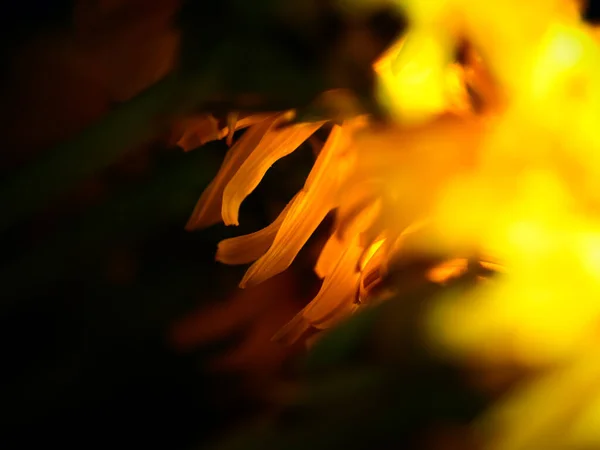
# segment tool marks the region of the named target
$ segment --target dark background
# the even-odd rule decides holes
[[[0,405],[3,412],[0,436],[1,448],[28,448],[39,444],[75,448],[193,448],[269,406],[263,396],[274,380],[282,375],[289,351],[271,343],[270,338],[308,299],[315,282],[310,270],[311,253],[301,257],[290,273],[261,288],[240,294],[236,288],[245,268],[226,267],[214,262],[217,241],[266,226],[301,185],[314,159],[308,146],[275,165],[259,188],[242,207],[241,226],[230,230],[220,225],[204,231],[186,232],[183,228],[198,198],[216,171],[228,146],[219,141],[189,154],[170,144],[167,136],[160,132],[144,144],[131,149],[110,167],[98,171],[51,202],[43,202],[34,215],[21,221],[0,235]],[[0,157],[0,180],[6,180],[119,105],[144,87],[142,83],[121,94],[117,86],[138,73],[126,61],[135,57],[145,40],[165,40],[158,25],[131,37],[122,30],[143,23],[150,10],[163,8],[166,22],[173,7],[167,2],[125,2],[112,35],[110,20],[99,20],[98,42],[89,52],[121,67],[120,76],[110,83],[71,47],[78,36],[74,26],[74,1],[3,1],[0,11],[2,32],[2,151]],[[44,193],[44,175],[29,189]],[[115,56],[110,51],[125,48]],[[264,293],[271,287],[274,297]],[[296,273],[304,280],[299,286]]]

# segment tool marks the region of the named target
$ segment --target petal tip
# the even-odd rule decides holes
[[[221,214],[223,222],[226,226],[239,226],[239,213],[234,205],[230,205],[229,202],[223,201],[221,210]],[[227,194],[225,192],[223,198],[227,198]]]
[[[219,219],[211,218],[203,214],[199,215],[190,217],[184,227],[185,231],[195,231],[205,229],[220,222]]]
[[[239,220],[223,220],[224,225],[229,226],[239,226]]]
[[[238,286],[239,288],[244,289],[255,286],[257,283],[252,281],[252,278],[245,275],[243,279],[240,282]]]
[[[303,317],[303,313],[300,312],[278,331],[270,340],[274,342],[289,346],[300,340],[311,327],[310,323]]]
[[[189,232],[198,230],[202,228],[202,227],[198,225],[198,221],[196,219],[192,217],[187,222],[184,227],[185,230]]]

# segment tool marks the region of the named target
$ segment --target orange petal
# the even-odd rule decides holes
[[[240,112],[231,112],[227,117],[228,127],[223,131],[227,133],[227,138],[226,142],[228,146],[232,146],[235,131],[247,128],[277,115],[272,113],[252,114],[245,117],[240,117]]]
[[[376,241],[366,247],[361,245],[363,247],[363,251],[359,259],[359,264],[358,269],[362,272],[371,268],[375,265],[379,265],[382,257],[386,252],[386,239],[383,233]]]
[[[276,235],[273,244],[265,254],[261,257],[249,268],[240,284],[242,288],[255,285],[287,269],[291,264],[300,250],[331,209],[331,203],[323,199],[315,205],[307,192],[301,191],[296,198]],[[329,196],[325,192],[323,196]]]
[[[200,116],[190,118],[183,121],[180,126],[183,130],[182,134],[177,141],[176,145],[182,148],[186,152],[193,150],[203,145],[208,142],[221,139],[225,136],[227,130],[222,130],[219,126],[217,119],[213,116],[209,114],[205,114]]]
[[[461,170],[470,169],[476,165],[478,156],[477,149],[483,135],[485,121],[480,118],[447,116],[443,116],[427,124],[402,128],[392,128],[356,133],[355,144],[358,149],[358,168],[369,174],[404,176],[410,179],[416,178],[413,172],[417,169],[425,187]]]
[[[319,185],[322,183],[322,179],[327,177],[331,178],[334,171],[330,170],[330,166],[333,160],[339,157],[341,153],[345,150],[346,138],[343,128],[335,124],[317,158],[313,167],[308,176],[304,186],[304,189],[308,191],[312,189],[319,189]]]
[[[234,132],[235,132],[238,119],[239,113],[235,112],[231,112],[233,113],[228,114],[227,119],[228,129],[227,134],[226,143],[230,148],[233,142]]]
[[[306,331],[310,329],[310,324],[306,321],[302,315],[302,313],[298,313],[297,315],[279,330],[272,338],[273,341],[281,343],[285,345],[290,345],[294,343],[299,340]]]
[[[349,235],[353,239],[345,245],[338,261],[331,273],[325,278],[319,294],[304,310],[304,316],[312,326],[323,329],[329,327],[342,318],[352,313],[356,308],[355,300],[360,284],[360,266],[361,260],[365,256],[365,248],[361,243],[361,230],[370,225],[379,207],[377,203],[367,208],[360,213],[349,231]]]
[[[273,244],[265,254],[251,266],[240,283],[240,287],[250,286],[261,282],[287,269],[306,242],[331,209],[337,192],[338,180],[331,175],[331,167],[327,164],[338,149],[341,135],[341,127],[334,127],[309,176],[303,190],[298,194],[274,240]]]
[[[326,242],[322,249],[314,269],[315,272],[319,278],[323,278],[330,274],[338,261],[345,247],[344,242],[338,238],[337,234],[334,233]]]
[[[351,239],[351,230],[355,228],[357,221],[363,212],[377,206],[377,210],[373,210],[371,222],[375,222],[379,214],[381,208],[379,199],[373,194],[367,193],[364,195],[358,195],[348,201],[343,201],[338,210],[338,214],[336,217],[335,231],[341,240],[347,240],[349,235]],[[365,226],[370,227],[370,223]],[[365,231],[364,227],[361,231]]]
[[[445,262],[444,262],[430,269],[427,274],[427,278],[434,283],[442,283],[446,282],[450,279],[458,276],[467,271],[468,265],[468,260],[465,258],[456,258]]]
[[[254,190],[270,167],[277,161],[295,150],[326,122],[318,122],[316,123],[306,123],[291,125],[283,128],[275,127],[269,129],[260,142],[247,157],[239,169],[231,179],[223,191],[222,215],[225,225],[238,225],[239,208],[243,200]],[[290,114],[286,113],[282,120],[291,119]]]
[[[256,147],[264,135],[274,124],[276,118],[269,118],[249,129],[242,136],[227,153],[219,171],[213,180],[205,190],[197,203],[191,216],[186,226],[186,230],[204,228],[219,222],[221,218],[221,201],[225,187],[242,165],[248,156]]]
[[[279,115],[279,113],[258,113],[249,115],[241,118],[238,112],[238,116],[235,122],[235,131],[249,127],[254,125],[267,119],[272,118]]]
[[[326,277],[317,296],[304,309],[303,316],[310,324],[317,328],[326,328],[338,320],[350,314],[355,308],[354,301],[359,286],[360,274],[357,268],[359,260],[363,250],[358,244],[358,238],[354,240],[342,254],[340,259],[330,275]]]
[[[231,265],[245,264],[253,262],[267,252],[292,205],[298,195],[296,195],[286,206],[274,221],[266,227],[256,232],[246,235],[224,240],[219,243],[216,256],[216,260],[223,263]]]

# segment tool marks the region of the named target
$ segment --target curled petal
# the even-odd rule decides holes
[[[379,216],[380,204],[379,200],[374,200],[370,199],[370,203],[363,204],[359,202],[360,206],[356,211],[352,213],[352,217],[344,227],[342,238],[338,227],[335,233],[329,238],[322,250],[315,267],[316,274],[321,278],[327,276],[333,269],[344,249],[348,246],[352,239],[358,237],[360,245],[367,248],[373,242],[363,243],[365,230],[370,231],[373,226],[377,224],[377,220]],[[379,231],[382,227],[376,227]]]
[[[235,112],[233,112],[227,115],[227,125],[228,130],[227,134],[226,143],[230,148],[232,146],[234,134],[238,120],[239,113]]]
[[[240,287],[255,285],[287,269],[306,242],[331,209],[337,192],[338,180],[334,177],[327,174],[332,156],[338,148],[342,132],[340,127],[334,127],[309,176],[304,188],[295,199],[269,250],[249,268],[242,281]]]
[[[335,125],[332,129],[325,143],[319,154],[313,168],[309,174],[303,188],[308,191],[315,189],[319,189],[319,185],[323,182],[322,179],[327,177],[332,178],[332,174],[331,165],[333,161],[341,156],[347,147],[347,138],[342,127]]]
[[[304,309],[304,316],[313,327],[324,329],[332,325],[341,318],[351,314],[356,308],[355,300],[360,286],[361,268],[361,261],[366,262],[365,246],[361,245],[361,231],[372,222],[374,215],[378,211],[379,204],[374,204],[361,212],[358,216],[353,227],[350,231],[352,238],[344,247],[335,266],[329,275],[325,277],[322,287],[315,299]],[[375,252],[386,241],[380,236],[381,243],[374,247]]]
[[[275,220],[268,226],[256,232],[246,235],[224,240],[219,243],[216,256],[216,260],[225,264],[234,265],[251,263],[267,252],[292,205],[298,194],[286,206]]]
[[[357,270],[357,264],[363,249],[357,245],[357,239],[348,246],[341,250],[331,272],[325,279],[317,296],[273,337],[273,340],[289,345],[294,343],[304,335],[306,331],[312,328],[324,329],[329,327],[341,319],[351,314],[356,310],[357,306],[354,302],[360,279],[360,274]]]
[[[295,150],[325,123],[323,122],[290,125],[282,128],[276,126],[269,129],[260,142],[247,156],[239,169],[231,179],[223,191],[222,215],[225,225],[238,225],[239,208],[243,200],[254,190],[269,168],[277,161]],[[291,119],[290,113],[286,113],[279,118],[279,123]]]
[[[259,113],[253,114],[246,116],[242,116],[241,113],[236,113],[235,112],[236,116],[231,116],[227,119],[231,122],[229,123],[234,123],[234,130],[237,131],[254,125],[268,119],[273,118],[280,114],[268,113]]]
[[[190,118],[182,121],[179,127],[183,130],[175,145],[181,147],[185,152],[193,150],[203,145],[208,142],[222,139],[227,133],[227,129],[220,129],[218,120],[213,116],[209,114],[205,114],[200,116]]]
[[[221,201],[225,187],[242,165],[248,156],[256,147],[265,133],[274,125],[275,118],[271,117],[248,129],[245,133],[234,145],[227,153],[219,171],[214,179],[205,190],[197,203],[191,216],[186,225],[187,231],[207,227],[219,222],[221,218]]]
[[[218,120],[211,114],[204,114],[184,119],[177,124],[174,138],[178,140],[174,143],[186,152],[196,149],[209,142],[222,139],[226,137],[228,146],[232,146],[234,132],[251,126],[261,122],[275,115],[273,114],[253,114],[246,117],[240,118],[238,113],[234,112],[229,114],[227,118],[227,127],[221,127]]]
[[[315,204],[306,192],[301,191],[295,199],[279,230],[276,235],[273,244],[265,254],[261,257],[249,268],[240,284],[242,288],[255,285],[285,270],[289,267],[300,250],[331,209],[331,203],[325,198]],[[323,193],[324,196],[329,197],[328,193]]]
[[[351,313],[355,308],[354,302],[360,279],[360,274],[357,268],[358,262],[363,250],[359,244],[357,238],[345,249],[331,274],[326,277],[317,296],[304,309],[303,316],[311,325],[317,328],[326,328],[335,322]]]
[[[338,208],[338,213],[336,217],[335,231],[326,243],[322,250],[314,270],[321,279],[329,274],[338,260],[343,251],[351,240],[358,237],[360,245],[367,249],[372,242],[364,242],[364,233],[376,230],[382,230],[378,220],[380,216],[381,202],[370,195],[360,197],[345,204],[343,202]]]
[[[243,118],[239,112],[232,112],[227,117],[227,129],[224,130],[227,134],[226,144],[231,147],[233,141],[234,133],[239,130],[247,128],[270,118],[274,118],[275,114],[271,113],[253,114],[244,117]]]

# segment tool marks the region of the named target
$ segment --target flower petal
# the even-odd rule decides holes
[[[304,309],[303,316],[311,325],[317,328],[325,328],[341,318],[350,314],[355,308],[354,302],[360,280],[360,273],[357,269],[359,259],[363,251],[356,238],[343,252],[331,274],[325,278],[320,290],[316,297]]]
[[[186,225],[186,231],[207,227],[221,221],[221,200],[225,187],[242,165],[248,156],[256,147],[260,142],[265,133],[274,125],[275,118],[271,117],[248,129],[244,134],[227,153],[219,171],[214,179],[205,190],[197,203],[191,216]]]
[[[315,272],[320,279],[324,278],[331,273],[339,259],[339,258],[345,247],[345,245],[343,241],[339,239],[338,235],[334,232],[330,237],[325,244],[322,249],[314,269]]]
[[[373,194],[369,192],[362,195],[357,195],[347,201],[342,202],[338,209],[338,214],[336,217],[335,232],[341,240],[347,240],[351,229],[355,228],[355,223],[362,214],[366,210],[377,206],[377,210],[372,212],[373,218],[372,222],[375,222],[380,210],[380,200]]]
[[[259,143],[247,157],[239,169],[231,179],[223,191],[222,215],[225,225],[238,225],[239,208],[243,200],[254,190],[270,167],[277,161],[295,150],[326,122],[316,122],[291,125],[283,128],[277,127],[270,128]],[[286,113],[283,120],[291,119],[290,114]]]
[[[223,131],[227,133],[226,143],[230,148],[232,144],[235,131],[247,128],[275,116],[273,113],[261,113],[251,114],[247,116],[241,116],[241,113],[237,112],[232,112],[227,117],[227,128]]]
[[[266,253],[262,256],[249,268],[240,284],[240,288],[256,285],[277,274],[287,269],[291,264],[300,250],[331,209],[331,202],[325,199],[315,204],[306,192],[301,191],[296,198],[275,237],[273,244]],[[324,197],[329,197],[328,193],[323,193]]]
[[[232,112],[228,114],[227,119],[227,129],[226,144],[230,147],[232,146],[234,134],[238,120],[239,113],[235,112]]]
[[[310,324],[306,321],[300,312],[277,332],[272,338],[272,341],[278,342],[289,346],[299,340],[306,331],[310,329]]]
[[[298,195],[296,195],[286,206],[274,221],[266,227],[256,232],[246,235],[224,240],[219,243],[216,256],[216,260],[225,264],[234,265],[245,264],[253,262],[267,252],[292,205]]]
[[[272,245],[267,252],[249,268],[242,281],[240,287],[255,285],[281,272],[289,267],[300,250],[333,206],[339,184],[337,178],[331,174],[330,160],[340,148],[339,144],[342,136],[342,128],[334,127],[309,176],[303,190],[298,194],[276,236]]]
[[[376,201],[374,204],[362,210],[348,231],[350,237],[339,256],[338,262],[329,275],[325,277],[322,287],[315,299],[304,309],[304,316],[313,327],[323,329],[329,327],[342,318],[352,313],[357,307],[355,301],[359,291],[361,274],[361,261],[365,256],[366,247],[361,244],[361,231],[371,224],[380,206]],[[381,245],[385,242],[380,235]]]
[[[221,139],[225,136],[227,130],[222,130],[219,126],[218,120],[212,114],[205,114],[187,119],[181,122],[178,127],[181,133],[175,144],[181,148],[186,152],[193,150],[203,145],[208,142]]]
[[[268,119],[280,115],[277,113],[255,113],[245,116],[240,113],[237,113],[237,117],[235,119],[234,130],[237,131],[254,125]],[[233,117],[229,119],[233,121]]]

